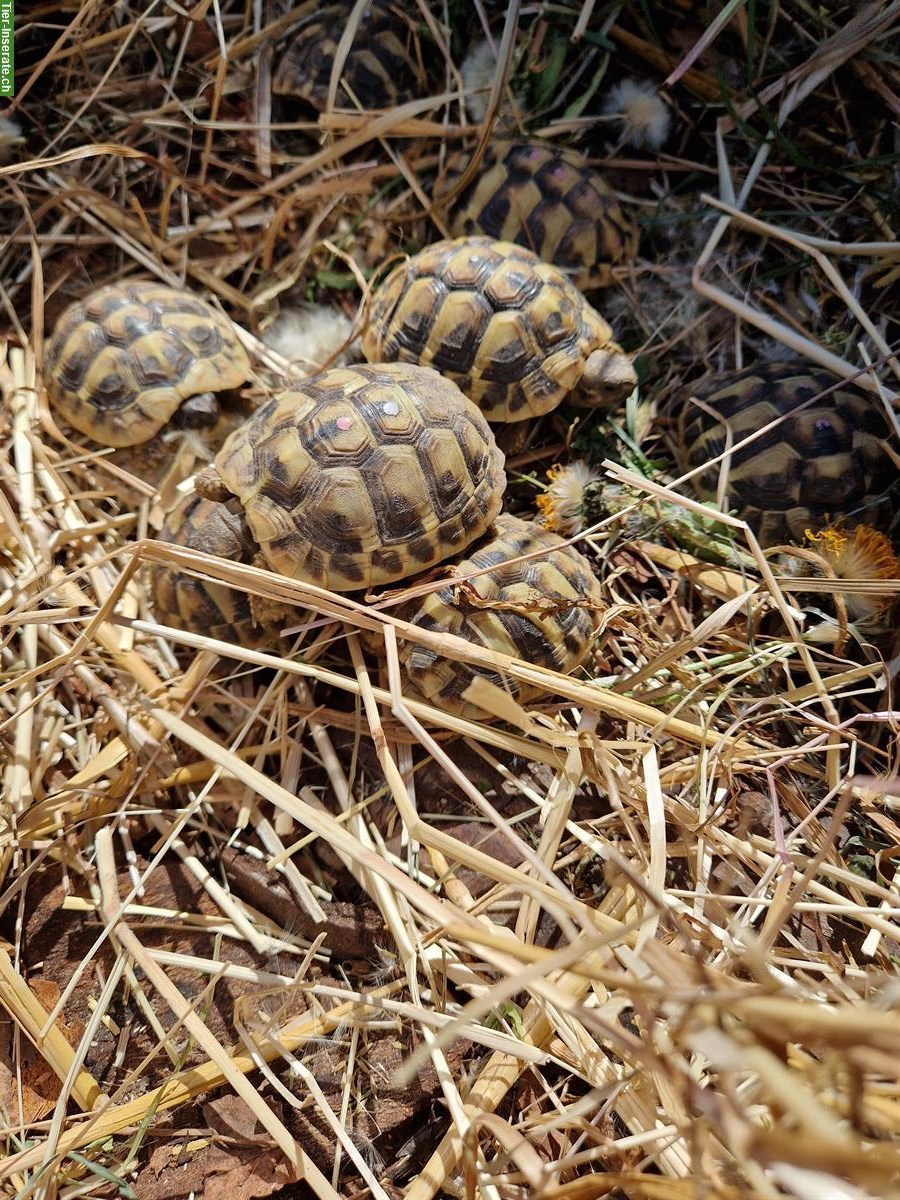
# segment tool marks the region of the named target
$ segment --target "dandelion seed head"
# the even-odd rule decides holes
[[[667,140],[671,124],[670,112],[654,85],[648,81],[628,78],[615,85],[607,95],[601,110],[608,117],[617,119],[621,126],[624,139],[635,148],[646,147],[653,150],[659,149]]]
[[[351,344],[332,361],[332,356],[343,347],[352,332],[352,322],[341,310],[325,305],[306,305],[285,308],[263,334],[262,339],[266,345],[290,361],[298,362],[305,370],[319,370],[327,361],[332,365],[345,365],[356,358]]]
[[[566,465],[556,464],[548,470],[549,483],[546,489],[536,500],[541,522],[545,528],[567,537],[581,532],[584,527],[584,501],[586,488],[600,479],[599,474],[583,460],[578,460]]]
[[[6,162],[12,159],[14,148],[25,142],[20,125],[13,119],[4,115],[0,115],[0,162]]]
[[[487,40],[482,40],[472,47],[460,67],[460,71],[466,94],[465,102],[467,114],[474,123],[482,123],[487,113],[490,93],[498,68],[495,50]],[[518,110],[518,104],[510,106],[507,88],[500,103],[500,115],[509,117],[515,114],[510,109]]]
[[[817,532],[806,530],[806,538],[810,545],[828,562],[838,579],[878,582],[900,579],[900,562],[889,540],[883,533],[868,525],[847,529],[838,524],[828,526]],[[844,593],[848,612],[852,620],[865,621],[878,617],[891,607],[896,597],[895,593],[874,589],[870,591],[857,591]]]

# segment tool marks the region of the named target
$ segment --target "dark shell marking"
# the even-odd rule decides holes
[[[716,376],[692,392],[719,415],[720,421],[689,401],[680,413],[677,455],[682,472],[695,468],[724,453],[729,422],[733,446],[777,420],[777,424],[731,455],[727,469],[728,501],[754,530],[763,546],[803,540],[806,529],[819,529],[831,519],[885,526],[897,506],[897,469],[886,449],[894,434],[879,399],[829,373],[801,362],[766,364],[733,374]],[[715,500],[722,462],[694,477],[691,484],[703,499]]]

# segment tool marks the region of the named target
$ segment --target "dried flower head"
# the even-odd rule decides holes
[[[637,148],[645,147],[655,150],[664,145],[669,133],[671,121],[670,111],[651,82],[643,80],[625,79],[613,87],[605,98],[602,108],[604,115],[617,120],[621,124],[623,140]]]
[[[25,141],[21,128],[15,120],[5,115],[0,115],[0,162],[7,162],[12,158],[14,149]]]
[[[840,525],[831,525],[817,532],[806,530],[806,540],[828,562],[838,579],[875,583],[891,580],[900,580],[900,562],[887,537],[871,526],[863,525],[847,530]],[[894,602],[898,593],[894,591],[861,588],[843,592],[849,616],[856,621],[867,621],[882,615]]]
[[[487,40],[482,40],[472,47],[460,67],[460,71],[466,94],[465,102],[468,115],[473,122],[478,123],[483,121],[487,113],[490,94],[498,68],[495,50]],[[518,104],[513,100],[512,105],[509,100],[509,89],[507,88],[500,104],[500,117],[521,116]]]
[[[600,475],[583,460],[577,460],[567,465],[555,464],[547,471],[549,483],[546,490],[535,499],[544,527],[567,537],[580,533],[585,526],[584,518],[585,490],[600,479]]]
[[[355,343],[345,347],[352,331],[352,323],[343,311],[329,306],[312,304],[283,309],[276,319],[263,333],[263,343],[290,361],[296,361],[306,370],[320,370],[325,363],[331,365],[343,365],[355,359],[354,349]],[[339,351],[337,358],[332,357]]]

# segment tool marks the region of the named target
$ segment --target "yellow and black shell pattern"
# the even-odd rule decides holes
[[[726,471],[728,503],[748,522],[763,546],[802,540],[807,529],[817,530],[832,520],[885,526],[897,508],[898,445],[887,415],[878,398],[830,373],[800,361],[763,364],[740,372],[716,375],[692,391],[703,406],[688,400],[680,411],[676,452],[682,472],[704,465],[724,453],[730,429],[732,454],[692,479],[690,484],[703,499],[715,501],[721,472]]]
[[[589,402],[611,406],[627,396],[637,381],[629,358],[613,339],[611,328],[560,271],[520,245],[477,237],[443,240],[428,247],[395,268],[375,291],[371,317],[362,339],[363,355],[371,362],[402,361],[433,367],[453,382],[482,409],[489,422],[520,421],[549,412],[578,389]]]
[[[159,623],[248,648],[259,648],[277,643],[279,630],[257,623],[254,619],[247,595],[238,589],[160,564],[154,564],[150,571],[154,613]],[[187,550],[212,554],[232,562],[251,564],[257,551],[237,503],[217,503],[190,493],[168,515],[158,538]]]
[[[412,24],[404,18],[401,7],[379,0],[373,0],[365,9],[344,61],[336,96],[338,107],[355,107],[354,98],[365,110],[389,108],[424,93],[426,86],[424,65],[430,47],[415,36]],[[291,32],[292,42],[282,56],[274,73],[272,89],[275,94],[303,100],[321,112],[326,108],[331,78],[340,41],[354,7],[352,3],[326,4]]]
[[[639,234],[635,222],[625,214],[613,190],[573,152],[546,143],[505,140],[489,142],[474,179],[451,200],[446,222],[452,236],[480,235],[522,245],[562,270],[575,286],[583,290],[609,286],[613,281],[612,268],[632,262],[638,252]],[[436,206],[455,188],[471,158],[466,151],[449,159],[445,171],[435,185],[433,197]]]
[[[503,513],[477,547],[452,562],[452,577],[445,587],[391,610],[392,614],[426,630],[458,636],[493,651],[568,675],[586,662],[605,606],[601,589],[588,558],[536,523]],[[414,692],[441,709],[462,716],[479,716],[481,711],[462,697],[476,673],[506,688],[521,702],[540,694],[539,690],[440,654],[430,647],[400,639],[400,657]],[[458,578],[479,571],[485,572],[463,582]],[[521,555],[540,555],[517,563]]]
[[[399,364],[328,369],[269,401],[227,440],[214,462],[214,479],[195,481],[198,491],[219,498],[224,490],[238,498],[253,536],[271,569],[338,592],[396,581],[462,551],[488,528],[500,509],[505,485],[502,453],[480,411],[450,382],[429,369]]]
[[[222,392],[240,387],[250,375],[250,363],[228,320],[205,301],[185,291],[146,281],[108,285],[69,306],[60,318],[44,353],[44,378],[51,403],[76,430],[107,446],[120,447],[142,444],[160,432],[184,402],[200,394]]]

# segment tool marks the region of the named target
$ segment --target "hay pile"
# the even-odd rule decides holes
[[[896,4],[811,6],[794,0],[779,6],[727,3],[709,25],[695,6],[433,5],[416,18],[446,59],[445,92],[374,116],[332,109],[317,120],[272,103],[270,82],[278,54],[304,11],[232,4],[36,10],[23,18],[0,190],[3,415],[0,430],[0,761],[3,767],[0,988],[6,1030],[0,1064],[4,1195],[288,1195],[676,1200],[859,1200],[896,1194],[900,1172],[897,727],[888,635],[865,638],[820,593],[803,592],[734,516],[713,521],[741,552],[725,567],[678,543],[659,514],[700,509],[669,470],[667,404],[706,369],[796,353],[848,377],[875,363],[863,382],[889,403],[897,384],[895,123],[900,92]],[[526,112],[529,131],[587,147],[640,216],[643,250],[601,304],[642,369],[642,403],[612,420],[547,418],[518,459],[512,505],[531,511],[553,461],[577,452],[627,489],[629,512],[601,519],[578,543],[594,559],[609,602],[592,672],[565,679],[513,660],[499,662],[507,678],[545,684],[547,701],[523,709],[498,688],[478,696],[497,722],[453,718],[405,697],[396,646],[413,631],[390,615],[400,590],[365,605],[243,565],[177,552],[152,540],[181,483],[203,464],[202,446],[176,438],[152,464],[100,451],[57,427],[40,385],[41,347],[60,310],[92,285],[140,275],[187,286],[221,303],[256,356],[259,395],[288,364],[260,340],[281,306],[316,298],[362,321],[367,274],[388,255],[428,241],[427,181],[448,150],[473,144],[509,111]],[[297,641],[282,657],[159,626],[148,601],[147,564],[168,562],[297,609]],[[458,67],[484,19],[498,48],[482,126],[460,105]],[[614,83],[667,77],[668,141],[645,128]],[[496,662],[485,649],[414,630],[417,640],[474,663]],[[827,581],[828,593],[875,592],[883,609],[900,584]],[[362,652],[362,630],[385,642],[378,660]]]

